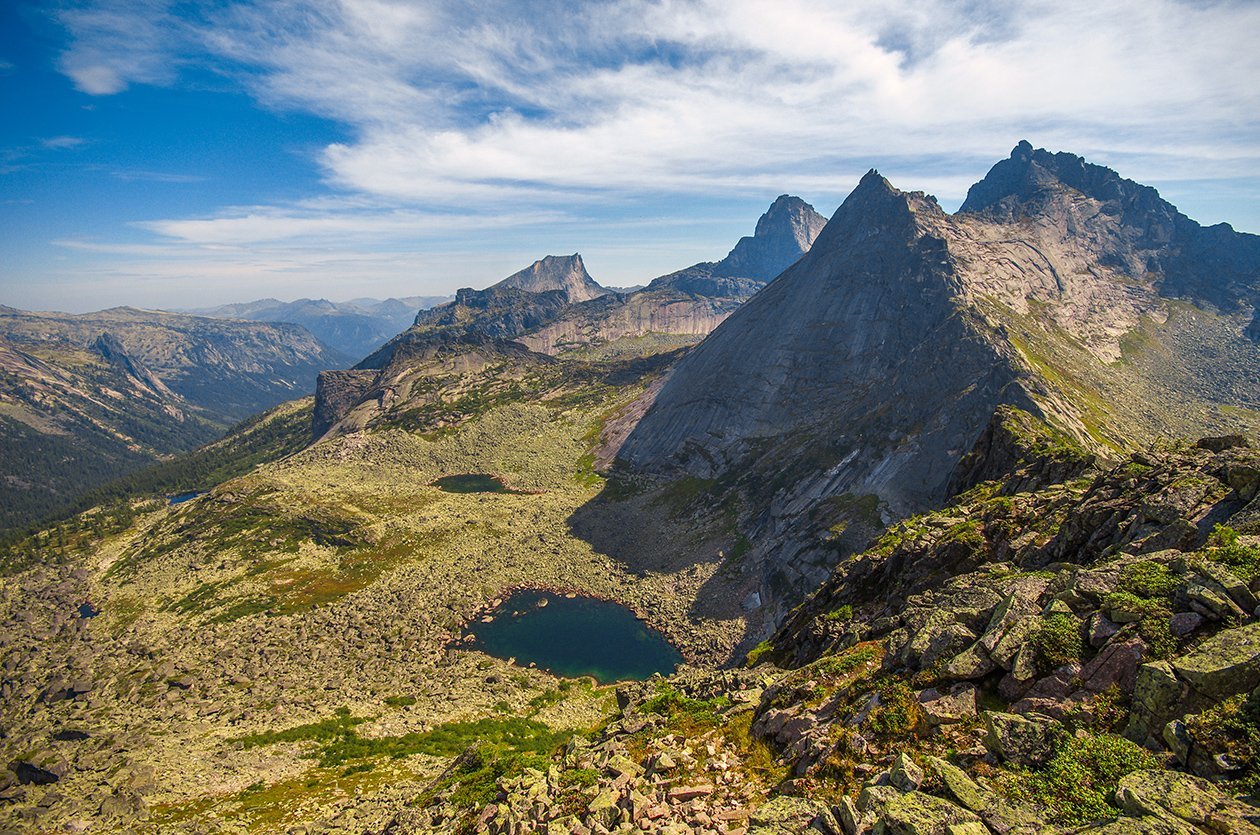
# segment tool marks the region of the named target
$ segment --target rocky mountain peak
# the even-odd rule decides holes
[[[587,271],[579,253],[568,256],[546,256],[493,286],[497,288],[514,288],[534,293],[540,293],[557,290],[564,291],[569,302],[585,301],[605,295],[609,292],[598,284]]]
[[[1081,246],[1077,230],[1087,222],[1094,230],[1088,246],[1099,263],[1131,280],[1155,281],[1164,296],[1185,296],[1205,301],[1225,311],[1256,307],[1260,292],[1260,236],[1236,232],[1227,223],[1204,228],[1162,198],[1156,189],[1124,178],[1108,167],[1090,163],[1074,154],[1037,149],[1022,140],[1007,159],[997,162],[981,181],[972,186],[958,214],[1006,224],[1033,220],[1035,230],[1025,230],[1053,248]]]
[[[807,252],[826,223],[826,218],[799,197],[784,194],[778,197],[759,219],[753,236],[742,237],[726,258],[716,264],[713,276],[753,278],[763,281],[772,279]]]
[[[883,240],[891,230],[902,230],[897,236],[904,238],[912,237],[918,215],[944,216],[934,199],[921,192],[901,192],[875,169],[871,169],[861,179],[817,237],[812,252],[832,251],[855,245],[858,241]]]
[[[1019,206],[1042,201],[1065,186],[1086,196],[1131,212],[1155,213],[1168,218],[1179,217],[1184,220],[1173,206],[1162,200],[1155,189],[1124,178],[1110,168],[1086,162],[1082,157],[1066,152],[1053,153],[1044,149],[1036,149],[1026,140],[1021,140],[1007,159],[997,162],[981,181],[972,186],[960,211],[966,213],[987,212],[999,217],[1011,215]]]

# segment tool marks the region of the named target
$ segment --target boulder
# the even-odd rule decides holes
[[[69,765],[66,759],[55,750],[44,750],[16,759],[9,764],[9,768],[16,776],[20,783],[27,784],[45,785],[57,782],[69,772]]]
[[[1171,665],[1165,661],[1157,661],[1141,665],[1135,680],[1130,720],[1124,734],[1130,740],[1149,747],[1158,747],[1163,727],[1171,720],[1185,715],[1184,700],[1187,688],[1177,677]]]
[[[977,715],[977,688],[973,685],[965,683],[952,686],[947,694],[941,694],[935,687],[920,692],[918,697],[925,723],[929,728],[962,722]]]
[[[754,811],[750,818],[749,835],[798,835],[807,831],[811,824],[826,808],[820,802],[800,797],[782,795],[772,799]]]
[[[990,830],[1001,835],[1035,835],[1055,831],[1031,808],[1017,805],[971,779],[962,769],[936,757],[928,757],[928,766],[939,777],[949,792],[964,807],[978,814]]]
[[[922,783],[924,778],[923,770],[904,752],[897,756],[889,773],[889,781],[892,786],[903,792],[909,792],[916,791]]]
[[[1133,692],[1138,668],[1149,649],[1143,640],[1135,637],[1124,641],[1115,641],[1105,646],[1103,650],[1082,668],[1079,676],[1084,688],[1095,693],[1100,693],[1112,686],[1119,687],[1124,693]]]
[[[1239,627],[1223,630],[1189,653],[1173,660],[1171,664],[1176,676],[1187,683],[1194,692],[1213,702],[1255,689],[1260,683],[1260,621]]]
[[[1238,494],[1240,499],[1245,502],[1251,502],[1260,492],[1260,468],[1250,462],[1234,462],[1227,467],[1226,479],[1229,484]]]
[[[1183,822],[1214,832],[1228,832],[1237,835],[1260,835],[1260,809],[1227,796],[1206,780],[1179,772],[1164,770],[1144,770],[1127,775],[1120,780],[1116,793],[1116,801],[1129,815],[1154,817],[1173,823]]]
[[[1102,612],[1098,611],[1090,616],[1087,626],[1087,635],[1090,646],[1095,649],[1101,649],[1119,630],[1119,626],[1106,617]]]
[[[953,833],[986,832],[983,823],[976,814],[945,799],[916,791],[899,795],[888,802],[880,813],[876,831],[891,835],[949,835]],[[958,829],[960,825],[968,828]]]
[[[1060,723],[1052,719],[1019,715],[994,711],[984,711],[984,718],[987,730],[985,746],[1011,764],[1036,767],[1043,765],[1053,754],[1057,740],[1063,729]]]

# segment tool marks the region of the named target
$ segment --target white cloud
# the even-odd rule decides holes
[[[497,3],[471,17],[462,4],[344,0],[336,5],[237,8],[205,36],[208,49],[264,71],[250,78],[256,94],[272,106],[300,108],[331,116],[356,128],[354,140],[328,147],[321,158],[333,183],[346,189],[424,203],[499,200],[537,201],[540,191],[693,192],[752,185],[766,171],[807,177],[859,158],[874,162],[936,153],[988,160],[1024,136],[1058,148],[1172,155],[1203,162],[1204,176],[1228,176],[1255,166],[1260,105],[1260,53],[1250,47],[1251,32],[1260,31],[1260,7],[1247,3],[1186,4],[1168,0],[1100,4],[1081,0],[1038,0],[964,13],[946,1],[837,4],[812,0],[710,0],[576,5]]]
[[[72,34],[72,43],[61,57],[59,66],[79,91],[95,96],[117,94],[133,83],[165,84],[173,82],[187,55],[191,23],[183,21],[171,14],[166,0],[102,0],[98,2],[69,7],[57,12],[57,18]]]

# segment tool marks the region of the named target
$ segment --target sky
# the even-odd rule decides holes
[[[30,309],[85,311],[118,305],[187,308],[259,298],[431,296],[490,284],[546,254],[581,252],[593,277],[610,286],[634,285],[690,264],[722,257],[779,193],[797,194],[829,217],[867,168],[877,168],[900,189],[928,191],[952,212],[973,183],[1022,139],[1055,151],[1071,151],[1149,185],[1198,221],[1260,233],[1260,3],[1255,0],[844,0],[555,0],[350,0],[26,2],[0,1],[0,303]]]

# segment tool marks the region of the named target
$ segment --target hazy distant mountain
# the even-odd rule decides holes
[[[411,325],[418,311],[451,300],[449,296],[413,296],[387,299],[358,298],[345,302],[331,302],[325,299],[300,299],[290,302],[283,302],[272,298],[189,311],[199,315],[269,322],[287,322],[303,326],[325,344],[353,358],[362,358]]]
[[[318,372],[346,365],[350,360],[320,343],[298,325],[231,321],[177,314],[121,308],[86,314],[32,313],[0,306],[0,514],[0,527],[25,522],[57,510],[86,490],[172,453],[188,450],[218,437],[226,427],[274,405],[312,392]]]

